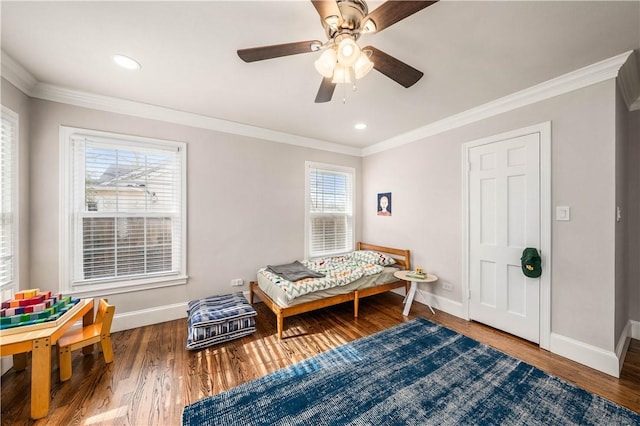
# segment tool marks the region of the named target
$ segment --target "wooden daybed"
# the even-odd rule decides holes
[[[254,295],[258,295],[261,300],[274,312],[277,318],[277,327],[278,339],[282,339],[284,324],[284,318],[338,304],[350,301],[354,301],[354,318],[358,318],[359,299],[365,297],[389,291],[397,288],[404,287],[406,292],[408,289],[409,283],[405,281],[395,281],[388,283],[360,289],[345,289],[344,293],[333,295],[316,300],[295,304],[288,306],[281,306],[262,290],[257,281],[250,281],[250,303],[254,304]],[[410,270],[410,250],[392,248],[358,242],[357,246],[357,250],[368,250],[380,252],[388,255],[394,258],[401,270]]]

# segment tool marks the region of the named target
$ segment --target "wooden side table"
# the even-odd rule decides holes
[[[418,283],[429,283],[437,281],[438,277],[432,274],[426,274],[425,278],[408,277],[407,274],[413,271],[398,271],[393,274],[398,279],[411,282],[410,290],[404,301],[405,307],[403,313],[404,317],[408,315],[416,292]],[[427,305],[432,312],[435,316],[435,312],[431,306],[428,303]]]

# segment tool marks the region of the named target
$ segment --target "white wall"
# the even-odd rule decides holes
[[[615,111],[616,93],[615,80],[608,80],[585,88],[384,152],[365,157],[363,163],[363,239],[374,243],[409,248],[413,254],[413,265],[422,266],[440,277],[435,293],[453,303],[462,304],[462,196],[461,145],[465,142],[547,121],[552,121],[552,206],[566,205],[571,207],[572,221],[552,223],[551,329],[553,333],[611,352],[615,347],[614,337],[615,223]],[[393,217],[379,217],[375,215],[376,193],[393,192]],[[444,291],[441,286],[445,282],[453,285],[453,291]]]
[[[188,142],[188,271],[191,278],[186,286],[110,296],[122,318],[175,303],[182,315],[183,303],[196,297],[233,291],[228,282],[234,278],[253,279],[257,268],[268,263],[289,261],[303,256],[304,182],[304,161],[309,160],[355,167],[357,171],[357,238],[371,243],[412,249],[414,266],[422,266],[441,277],[434,292],[451,306],[461,306],[462,256],[461,144],[472,140],[547,121],[552,121],[552,205],[571,205],[572,221],[552,223],[552,332],[592,348],[602,348],[607,354],[614,350],[622,312],[627,309],[632,319],[640,319],[640,269],[633,260],[620,270],[620,251],[640,253],[640,242],[623,237],[640,226],[636,220],[616,226],[614,213],[616,201],[627,206],[630,215],[640,212],[640,195],[633,192],[640,178],[634,158],[640,158],[640,112],[628,114],[628,121],[616,121],[620,111],[613,79],[378,154],[360,158],[201,129],[27,98],[3,79],[3,104],[23,110],[29,144],[24,145],[21,190],[28,213],[28,228],[21,233],[28,261],[21,286],[58,290],[58,265],[59,125],[63,125]],[[376,216],[376,193],[393,192],[393,217]],[[624,293],[630,302],[624,309],[619,308]],[[452,284],[453,291],[441,290],[442,283]],[[628,163],[626,168],[615,169],[625,158]]]
[[[255,278],[256,269],[269,263],[289,262],[304,257],[304,164],[307,160],[355,167],[358,193],[361,180],[361,158],[267,141],[78,107],[31,98],[31,143],[30,148],[31,208],[30,249],[31,286],[47,290],[58,290],[59,232],[59,125],[188,142],[188,273],[190,277],[187,285],[133,293],[110,295],[109,300],[117,306],[117,317],[130,318],[125,313],[152,311],[158,306],[177,304],[180,313],[184,313],[183,302],[204,296],[248,289],[247,282]],[[230,288],[230,279],[244,278],[245,286]],[[359,224],[355,237],[360,238]],[[357,199],[357,210],[361,202]]]

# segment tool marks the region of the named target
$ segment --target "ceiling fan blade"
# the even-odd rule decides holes
[[[414,84],[423,76],[422,72],[372,46],[367,46],[362,49],[364,51],[369,50],[373,51],[370,59],[373,63],[375,69],[403,86],[407,88]]]
[[[240,58],[246,62],[251,62],[274,58],[310,52],[319,50],[323,43],[315,39],[310,41],[306,41],[273,45],[243,49],[239,49],[237,53]]]
[[[377,8],[364,18],[362,22],[365,22],[370,19],[375,23],[376,31],[377,33],[401,20],[427,7],[437,3],[437,1],[401,1],[389,0]]]
[[[315,103],[322,103],[331,101],[336,85],[336,84],[332,82],[332,77],[325,77],[322,81],[316,97],[315,99]]]
[[[338,19],[338,24],[342,22],[342,16],[336,0],[311,0],[322,20],[326,22],[326,18],[332,16],[336,16]]]

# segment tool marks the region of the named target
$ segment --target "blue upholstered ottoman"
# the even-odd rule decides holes
[[[198,349],[239,338],[255,332],[255,317],[257,313],[241,292],[230,294],[213,296],[201,299],[190,301],[188,305],[188,332],[186,349],[193,350]]]

